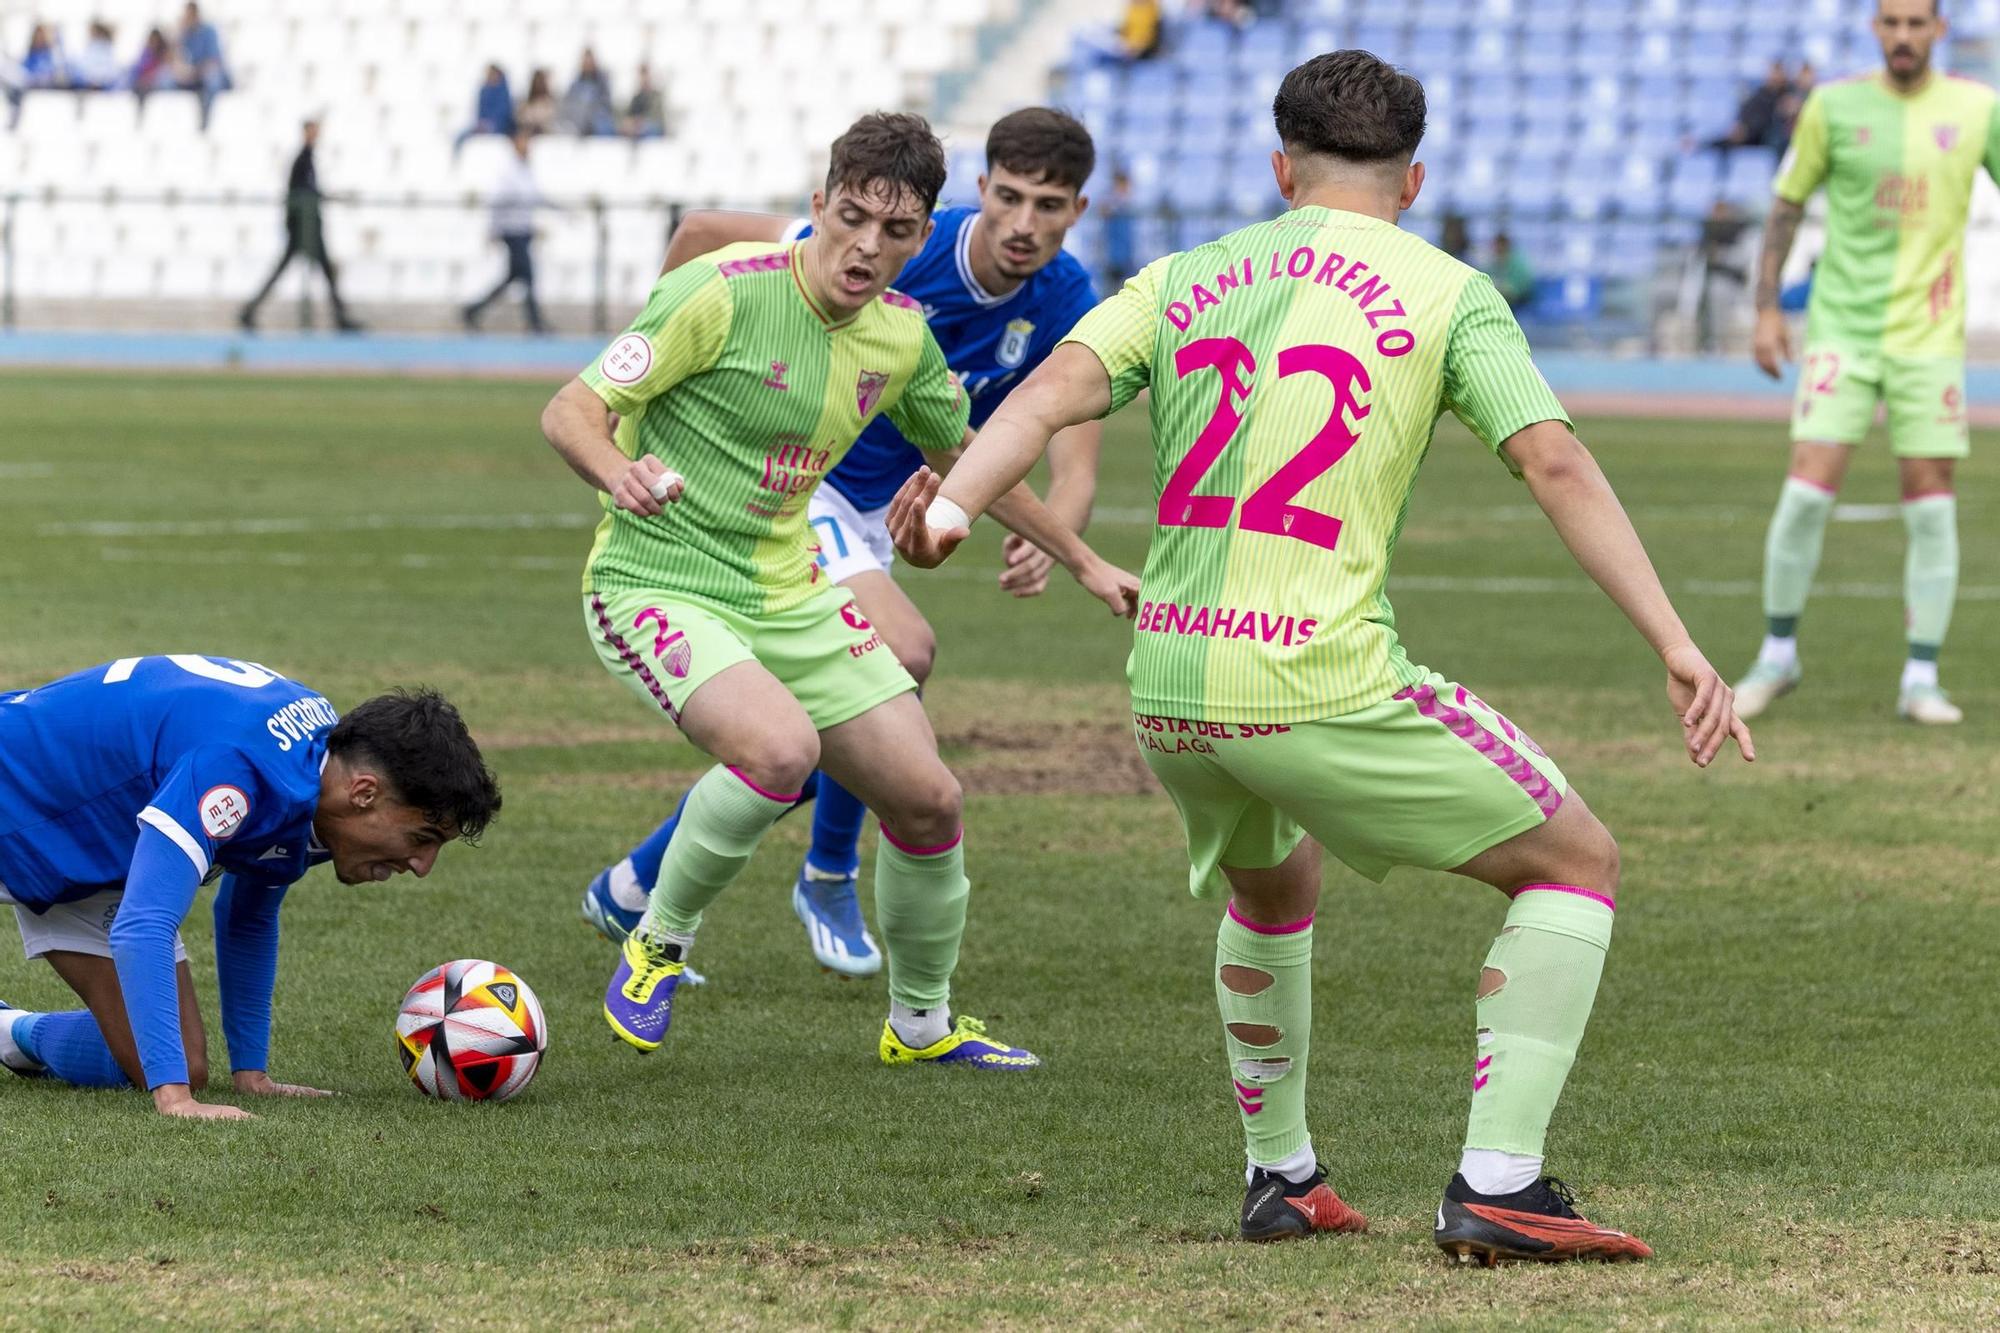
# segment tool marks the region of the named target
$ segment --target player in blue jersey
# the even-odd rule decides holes
[[[208,1080],[207,1041],[179,928],[203,883],[220,878],[213,910],[222,1021],[237,1093],[320,1096],[317,1089],[273,1082],[266,1071],[278,942],[277,911],[288,887],[314,865],[330,862],[342,883],[383,882],[402,872],[427,875],[445,841],[476,838],[500,807],[499,791],[456,710],[434,691],[399,692],[369,699],[342,717],[318,692],[253,663],[204,655],[119,658],[26,692],[0,693],[0,903],[13,904],[26,955],[47,960],[86,1008],[39,1014],[0,1003],[0,1063],[17,1073],[92,1087],[145,1086],[162,1114],[197,1118],[243,1118],[246,1111],[195,1099]]]
[[[1089,202],[1081,192],[1095,163],[1094,144],[1083,125],[1059,110],[1028,107],[1002,118],[990,130],[979,207],[939,210],[930,240],[893,281],[896,289],[921,303],[929,328],[972,400],[971,425],[982,425],[1010,389],[1040,364],[1098,299],[1083,265],[1061,247]],[[934,630],[890,575],[893,549],[884,518],[895,492],[926,460],[883,416],[871,424],[813,495],[808,512],[830,580],[851,589],[861,610],[921,687],[931,670],[936,648]],[[864,924],[856,896],[863,804],[824,774],[817,774],[812,845],[794,885],[793,904],[821,966],[848,976],[873,975],[883,956]],[[599,874],[584,894],[583,915],[610,938],[621,939],[640,918],[679,816],[679,811],[623,860]],[[1100,427],[1094,422],[1064,432],[1051,443],[1048,508],[1079,534],[1087,525],[1095,489]],[[733,242],[792,240],[810,231],[807,223],[761,214],[698,212],[686,216],[671,240],[666,269]],[[1015,536],[1007,538],[1001,587],[1017,596],[1033,596],[1047,587],[1051,557]]]

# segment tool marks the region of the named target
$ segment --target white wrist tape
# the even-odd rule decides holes
[[[925,519],[928,527],[939,530],[949,530],[955,528],[969,528],[971,519],[959,505],[939,495],[933,499],[927,509]]]

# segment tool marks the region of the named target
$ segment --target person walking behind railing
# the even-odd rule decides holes
[[[537,335],[549,332],[535,299],[532,252],[535,209],[550,206],[534,177],[530,160],[530,134],[524,129],[518,129],[513,136],[514,157],[504,166],[490,199],[492,237],[504,245],[509,262],[505,276],[486,296],[462,309],[462,318],[468,331],[477,331],[484,311],[517,281],[521,283],[528,328]]]
[[[286,247],[272,273],[254,297],[239,312],[239,322],[246,331],[255,331],[258,309],[295,257],[302,257],[320,267],[326,279],[337,328],[343,332],[358,332],[363,327],[351,318],[338,291],[336,270],[325,247],[321,214],[322,195],[317,178],[314,150],[319,131],[319,122],[309,119],[302,126],[302,146],[290,168],[285,207]]]

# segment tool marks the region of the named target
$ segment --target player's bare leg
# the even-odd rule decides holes
[[[604,998],[606,1019],[621,1038],[644,1051],[660,1046],[671,1023],[672,996],[684,973],[686,957],[705,908],[735,878],[771,825],[792,806],[820,758],[819,738],[806,711],[766,668],[747,660],[726,668],[694,690],[680,714],[680,727],[691,741],[718,761],[691,789],[643,918],[622,946],[621,961]]]
[[[1246,1190],[1239,1231],[1246,1240],[1266,1241],[1303,1237],[1321,1231],[1354,1232],[1366,1230],[1367,1219],[1338,1198],[1313,1152],[1304,1112],[1310,1038],[1312,922],[1321,889],[1321,857],[1318,845],[1306,838],[1278,866],[1263,868],[1222,867],[1233,893],[1218,934],[1216,986],[1232,1080],[1246,1138]]]
[[[866,926],[858,900],[859,846],[867,809],[860,796],[823,772],[817,783],[812,819],[811,845],[792,887],[793,907],[807,933],[814,956],[824,969],[843,977],[871,977],[882,968],[882,954]],[[865,569],[840,581],[853,594],[858,608],[921,689],[932,670],[936,649],[936,635],[917,607],[885,571]]]
[[[1573,790],[1549,820],[1482,853],[1454,871],[1500,888],[1512,901],[1503,928],[1484,962],[1477,991],[1477,1038],[1471,1111],[1462,1162],[1440,1205],[1434,1240],[1450,1255],[1491,1265],[1505,1260],[1644,1259],[1651,1249],[1627,1234],[1591,1224],[1576,1213],[1567,1185],[1541,1173],[1544,1135],[1584,1032],[1608,947],[1620,870],[1617,844]]]
[[[1040,1064],[1036,1056],[987,1037],[979,1020],[961,1016],[953,1021],[949,992],[965,922],[969,885],[964,872],[961,789],[938,755],[934,733],[914,692],[902,694],[820,734],[824,773],[856,793],[880,817],[883,837],[876,859],[876,910],[888,956],[890,1011],[878,1048],[884,1063],[961,1063],[988,1069],[1025,1069]]]
[[[1959,556],[1954,459],[1906,457],[1899,459],[1902,506],[1908,541],[1905,576],[1905,589],[1908,653],[1899,688],[1898,715],[1924,725],[1952,725],[1963,720],[1963,712],[1947,698],[1938,681],[1938,657],[1953,614],[1959,571]]]
[[[30,1028],[18,1034],[22,1051],[52,1077],[80,1086],[99,1087],[145,1086],[145,1078],[112,958],[60,949],[43,955],[85,1006],[83,1010],[29,1015]],[[180,1029],[191,1088],[204,1088],[208,1080],[206,1034],[192,974],[186,961],[177,964]]]
[[[1767,534],[1763,590],[1767,634],[1755,663],[1735,687],[1737,715],[1747,720],[1762,714],[1777,698],[1795,688],[1801,678],[1796,633],[1822,553],[1825,529],[1854,451],[1851,445],[1803,441],[1794,443],[1788,473]]]

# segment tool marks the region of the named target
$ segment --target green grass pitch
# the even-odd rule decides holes
[[[1578,1185],[1587,1214],[1646,1237],[1659,1257],[1643,1267],[1453,1271],[1429,1244],[1432,1210],[1459,1147],[1472,1051],[1471,991],[1503,903],[1486,888],[1408,871],[1374,887],[1334,867],[1320,918],[1311,1108],[1317,1143],[1344,1195],[1375,1218],[1368,1236],[1258,1249],[1232,1241],[1241,1156],[1210,986],[1215,909],[1189,899],[1175,818],[1131,750],[1120,670],[1129,634],[1072,585],[1019,605],[993,588],[998,538],[985,530],[946,571],[906,576],[943,645],[928,705],[967,792],[973,904],[957,998],[1048,1063],[1029,1078],[879,1068],[880,983],[838,983],[812,967],[787,900],[807,821],[787,819],[710,918],[697,958],[714,983],[686,1001],[667,1051],[643,1058],[613,1042],[597,1010],[614,955],[576,916],[580,886],[657,818],[702,760],[597,666],[584,637],[577,585],[592,500],[538,438],[544,384],[14,374],[0,377],[0,685],[22,685],[122,654],[198,650],[263,660],[347,704],[395,682],[435,682],[460,702],[503,780],[507,808],[480,849],[449,848],[431,879],[348,889],[319,871],[287,903],[271,1072],[341,1090],[336,1102],[260,1104],[254,1123],[198,1126],[156,1118],[144,1097],[0,1082],[0,1324],[407,1327],[1192,1327],[1230,1324],[1590,1327],[2000,1324],[2000,1074],[1995,1052],[2000,678],[2000,471],[1988,436],[1964,474],[1965,591],[1943,669],[1970,722],[1923,734],[1894,721],[1903,535],[1886,451],[1863,453],[1804,628],[1806,685],[1757,728],[1762,761],[1691,768],[1647,649],[1573,567],[1521,488],[1452,422],[1439,431],[1398,557],[1392,593],[1412,656],[1478,689],[1551,750],[1624,846],[1620,919],[1594,1021],[1550,1138],[1550,1168]],[[1583,422],[1701,643],[1728,674],[1755,650],[1761,539],[1784,459],[1779,425],[1687,420]],[[391,1043],[395,1002],[419,973],[453,956],[492,957],[520,971],[547,1006],[553,1046],[532,1088],[503,1107],[437,1106],[405,1086]],[[1095,542],[1136,568],[1150,507],[1143,420],[1128,414],[1110,429]],[[61,1003],[60,982],[12,954],[0,995],[31,1007]],[[205,896],[187,932],[211,988]]]

